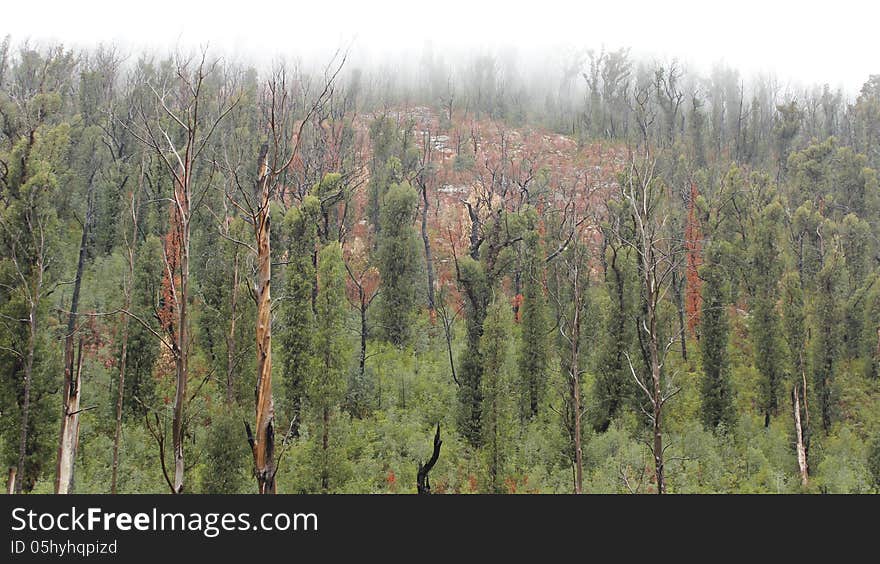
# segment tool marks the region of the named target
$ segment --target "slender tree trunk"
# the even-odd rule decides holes
[[[125,380],[127,362],[127,353],[129,333],[128,326],[128,315],[122,313],[122,337],[120,361],[120,369],[117,387],[116,408],[116,417],[113,448],[112,473],[111,478],[111,494],[116,494],[118,487],[119,449],[121,438]],[[125,300],[127,311],[130,307],[131,299],[131,290],[127,288]]]
[[[801,419],[801,410],[799,393],[798,389],[799,385],[795,384],[792,391],[794,420],[796,433],[796,441],[797,457],[802,486],[805,488],[808,486],[808,473],[806,451],[804,441],[804,437]]]
[[[111,494],[116,494],[118,489],[119,448],[121,439],[127,356],[129,333],[129,316],[123,312],[121,319],[122,327],[122,336],[120,360],[120,368],[116,401],[116,420],[113,447],[113,454],[111,484]],[[143,160],[141,166],[141,173],[138,184],[137,193],[132,199],[132,229],[131,238],[128,243],[128,281],[125,287],[124,307],[127,312],[131,309],[132,294],[134,281],[134,273],[135,251],[138,229],[138,224],[143,177]]]
[[[258,179],[256,186],[256,201],[261,202],[254,223],[257,246],[257,266],[256,289],[257,312],[256,335],[257,358],[256,399],[256,435],[251,440],[255,466],[254,471],[260,494],[276,494],[274,450],[274,405],[272,393],[271,364],[271,302],[270,287],[271,277],[269,191],[268,146],[264,144],[260,152]]]
[[[365,376],[365,368],[368,330],[367,321],[367,309],[368,305],[366,299],[363,287],[359,287],[360,299],[360,346],[358,363],[359,361],[359,377],[363,380]]]
[[[679,331],[681,336],[680,341],[681,352],[683,361],[687,362],[688,358],[687,353],[687,337],[685,315],[684,293],[681,289],[685,279],[678,275],[678,271],[673,271],[671,283],[673,287],[678,316]]]
[[[661,371],[656,320],[656,312],[654,303],[649,303],[648,310],[649,340],[648,344],[652,382],[653,430],[653,439],[652,452],[655,463],[655,475],[657,486],[657,494],[666,494],[666,490],[662,431],[662,408],[663,402],[661,384]]]
[[[428,210],[429,206],[426,183],[421,182],[421,194],[423,202],[421,214],[421,234],[425,249],[427,284],[427,298],[428,306],[432,321],[435,319],[434,314],[436,306],[435,302],[434,279],[433,261],[429,235],[427,227],[428,221]]]
[[[175,199],[180,219],[179,229],[180,233],[180,276],[179,291],[176,297],[177,319],[175,351],[176,389],[173,413],[172,433],[174,457],[174,478],[173,487],[174,493],[181,494],[184,488],[184,474],[185,470],[183,445],[185,437],[184,416],[188,378],[188,361],[189,343],[188,320],[188,292],[190,225],[189,176],[193,163],[188,159],[183,174],[183,186],[179,186],[179,192]]]
[[[575,473],[575,494],[583,494],[583,457],[581,435],[581,411],[580,370],[579,366],[580,348],[581,312],[580,264],[575,264],[575,275],[573,292],[574,296],[574,309],[571,340],[571,357],[570,380],[574,429]]]
[[[236,348],[235,336],[237,309],[237,298],[239,258],[237,249],[233,261],[233,275],[232,288],[230,302],[230,323],[226,341],[227,346],[226,349],[227,356],[226,369],[226,402],[229,406],[233,405],[235,399],[234,386],[234,371]]]
[[[17,471],[15,466],[9,468],[8,474],[7,485],[7,495],[13,495],[15,492],[15,486]]]
[[[39,294],[42,284],[42,271],[40,266],[36,291],[30,300],[29,319],[29,331],[27,351],[25,358],[23,392],[23,400],[21,418],[21,429],[18,460],[15,485],[15,493],[19,495],[22,491],[22,482],[24,478],[24,469],[28,432],[30,401],[33,365],[37,334],[37,327],[36,323],[39,300]]]
[[[74,466],[79,425],[80,383],[74,373],[74,358],[73,351],[80,291],[85,262],[89,232],[93,212],[92,205],[93,183],[90,183],[87,199],[87,210],[81,236],[81,240],[65,339],[62,408],[55,476],[55,494],[66,494],[70,492]],[[80,342],[80,354],[83,346]]]

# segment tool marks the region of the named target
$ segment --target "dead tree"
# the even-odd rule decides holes
[[[429,478],[429,474],[438,460],[442,443],[440,436],[440,426],[438,423],[433,443],[433,452],[431,457],[423,464],[419,461],[417,471],[417,488],[418,494],[427,495],[431,495],[431,488]]]
[[[62,408],[55,476],[55,494],[69,494],[72,488],[73,474],[79,431],[79,426],[81,381],[79,377],[79,370],[75,370],[74,347],[74,340],[77,329],[77,315],[82,278],[86,259],[91,224],[93,217],[93,201],[94,183],[92,178],[89,183],[86,215],[83,225],[77,265],[65,337],[63,386],[62,391]],[[80,363],[82,344],[80,341]]]
[[[626,355],[631,373],[638,387],[646,396],[650,409],[645,413],[652,426],[652,439],[649,444],[654,459],[657,493],[665,493],[666,487],[662,428],[663,406],[680,390],[664,380],[663,371],[666,356],[670,349],[684,335],[677,333],[662,343],[659,307],[672,287],[672,276],[679,268],[684,256],[683,245],[670,234],[669,223],[671,215],[663,204],[668,200],[663,183],[654,175],[656,162],[646,147],[644,156],[639,162],[631,155],[629,172],[620,188],[620,196],[630,219],[629,232],[618,230],[615,235],[627,246],[633,249],[638,259],[642,301],[642,312],[638,320],[638,334],[646,369],[646,375],[637,371],[630,357]]]
[[[240,96],[229,102],[222,91],[213,116],[207,117],[203,110],[207,104],[205,88],[206,82],[219,65],[219,60],[209,63],[204,50],[197,62],[177,56],[171,85],[167,79],[157,86],[148,82],[146,86],[152,94],[152,107],[139,107],[140,121],[139,126],[126,126],[132,135],[157,155],[170,177],[174,188],[169,199],[172,207],[173,253],[177,256],[169,256],[167,250],[163,254],[163,261],[169,285],[168,307],[173,321],[164,325],[165,337],[162,341],[170,350],[175,366],[175,390],[173,410],[172,441],[174,464],[174,477],[171,486],[172,493],[178,494],[184,491],[184,470],[185,408],[191,338],[189,330],[190,266],[190,235],[194,209],[203,200],[194,193],[194,178],[198,163],[217,125],[238,103]]]
[[[294,120],[291,96],[285,69],[278,69],[267,85],[263,104],[264,122],[268,139],[261,147],[252,190],[246,189],[238,174],[238,167],[227,162],[225,168],[233,181],[231,185],[236,189],[235,193],[227,193],[226,198],[244,214],[254,231],[255,247],[236,240],[247,247],[256,257],[255,284],[252,296],[256,304],[256,339],[257,369],[255,391],[255,432],[246,421],[245,427],[254,462],[254,473],[260,494],[276,494],[275,425],[274,402],[272,390],[271,329],[272,322],[270,233],[271,229],[270,207],[286,174],[298,156],[305,128],[332,96],[334,82],[345,62],[344,55],[334,72],[327,75],[322,90],[300,120]]]
[[[435,318],[436,305],[435,298],[435,278],[433,262],[433,257],[428,230],[429,201],[428,196],[428,184],[433,178],[433,165],[431,161],[433,152],[432,139],[430,132],[426,132],[423,137],[423,147],[421,168],[416,176],[415,182],[418,187],[421,198],[421,235],[425,251],[427,286],[427,303],[432,322]]]
[[[566,196],[568,203],[562,212],[558,236],[561,244],[545,259],[553,264],[553,269],[556,279],[556,292],[550,292],[556,304],[558,318],[556,327],[561,343],[568,349],[562,352],[566,386],[563,403],[566,407],[563,417],[571,442],[574,476],[574,494],[583,493],[583,467],[582,422],[585,409],[581,395],[581,377],[585,370],[582,366],[582,338],[583,318],[590,275],[589,265],[586,255],[585,239],[589,226],[584,210],[578,210],[578,184],[576,181],[569,195],[560,186],[560,191]]]

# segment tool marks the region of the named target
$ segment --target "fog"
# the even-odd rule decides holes
[[[0,32],[18,42],[28,39],[35,42],[60,41],[73,46],[88,47],[100,42],[115,43],[128,50],[190,48],[205,45],[233,57],[265,62],[281,56],[323,61],[338,47],[351,46],[353,63],[360,64],[417,61],[428,44],[439,55],[450,56],[468,52],[507,51],[542,65],[562,64],[568,54],[584,49],[630,47],[637,58],[679,59],[703,74],[719,63],[739,69],[744,76],[772,73],[785,84],[830,84],[853,96],[871,73],[880,73],[875,29],[880,6],[854,0],[842,0],[822,5],[807,1],[777,1],[743,0],[713,7],[696,0],[663,2],[637,1],[600,3],[545,0],[538,2],[451,0],[430,3],[398,0],[345,1],[304,3],[275,0],[248,2],[222,0],[206,3],[154,0],[122,6],[115,0],[66,1],[49,0],[38,3],[13,2],[3,7]]]

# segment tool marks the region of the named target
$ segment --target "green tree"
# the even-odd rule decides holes
[[[380,294],[377,314],[383,337],[389,342],[399,347],[409,342],[412,319],[419,295],[421,254],[418,234],[413,224],[417,208],[418,194],[407,182],[391,185],[385,196],[381,211],[381,229],[379,237],[378,258],[379,269],[382,281],[382,290]]]
[[[316,223],[320,204],[316,197],[307,195],[300,206],[292,207],[285,216],[283,230],[288,241],[287,264],[284,269],[284,293],[279,302],[277,323],[275,329],[275,342],[280,351],[283,387],[285,392],[284,410],[291,422],[291,433],[298,437],[303,415],[302,410],[303,396],[314,364],[315,292],[318,284],[315,264],[317,239]]]
[[[505,302],[496,300],[490,307],[486,318],[481,344],[484,364],[482,382],[483,410],[482,427],[484,436],[483,440],[487,474],[486,490],[490,493],[503,493],[503,479],[512,447],[512,392],[508,366],[510,335],[510,308]]]
[[[336,241],[324,247],[319,253],[318,266],[318,286],[314,338],[314,351],[315,361],[308,387],[308,400],[316,415],[315,440],[320,440],[320,449],[316,449],[318,457],[316,470],[321,480],[321,491],[328,492],[330,488],[330,479],[337,454],[330,443],[331,419],[343,400],[346,388],[351,348],[345,325],[346,309],[345,284],[346,274],[343,262],[341,245]]]
[[[712,430],[723,424],[726,429],[731,429],[735,421],[730,380],[730,363],[728,351],[729,325],[727,312],[728,280],[720,260],[720,251],[712,246],[706,256],[706,262],[701,269],[700,275],[703,280],[700,343],[704,378],[702,388],[702,414],[704,426]]]
[[[548,341],[549,327],[546,300],[543,287],[544,261],[540,236],[536,230],[529,230],[525,236],[524,244],[523,293],[522,297],[521,318],[522,329],[518,357],[519,378],[524,399],[522,412],[530,418],[537,416],[540,403],[544,397],[549,361],[549,345]]]
[[[755,353],[755,363],[761,376],[759,384],[759,406],[765,416],[765,426],[769,426],[770,419],[777,411],[779,404],[779,396],[782,379],[782,354],[779,340],[780,330],[780,320],[777,307],[779,296],[778,286],[782,271],[781,238],[780,226],[783,219],[783,209],[778,201],[770,204],[762,211],[757,221],[751,244],[751,270],[753,293],[750,305],[750,330]]]
[[[823,429],[829,433],[835,414],[836,397],[834,386],[835,372],[840,349],[841,317],[839,302],[841,259],[837,253],[832,252],[826,259],[825,265],[819,272],[817,276],[813,326],[813,343],[812,360],[814,384],[818,398]]]

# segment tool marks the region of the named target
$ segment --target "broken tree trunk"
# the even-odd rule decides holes
[[[56,494],[62,494],[71,493],[73,489],[74,467],[75,457],[78,445],[79,431],[79,416],[82,411],[80,407],[81,376],[83,359],[82,354],[83,342],[80,338],[78,346],[76,368],[69,385],[65,387],[65,413],[66,425],[62,425],[62,434],[60,439],[59,454],[56,471]]]
[[[67,328],[64,352],[64,375],[61,422],[57,455],[55,481],[55,494],[66,494],[70,492],[76,452],[79,424],[80,383],[74,373],[73,343],[75,334],[80,291],[86,256],[90,225],[93,213],[92,198],[94,183],[90,183],[87,199],[87,210],[82,232]],[[81,363],[82,342],[80,340],[79,351]]]
[[[794,421],[796,433],[796,444],[798,465],[802,485],[805,489],[808,485],[808,474],[806,454],[801,416],[801,411],[800,398],[797,383],[793,388],[792,392]]]
[[[259,207],[254,218],[254,225],[257,247],[256,297],[257,305],[256,339],[257,353],[256,406],[256,435],[249,437],[254,459],[254,473],[258,484],[259,494],[276,494],[274,448],[274,406],[272,392],[271,367],[271,307],[270,284],[271,272],[270,249],[270,212],[269,207],[270,189],[270,174],[268,160],[268,145],[264,144],[261,149],[255,194]]]
[[[433,444],[433,452],[431,457],[425,464],[419,463],[417,471],[417,493],[423,495],[431,495],[431,488],[429,478],[429,474],[438,460],[442,443],[440,436],[440,426],[438,423]]]

